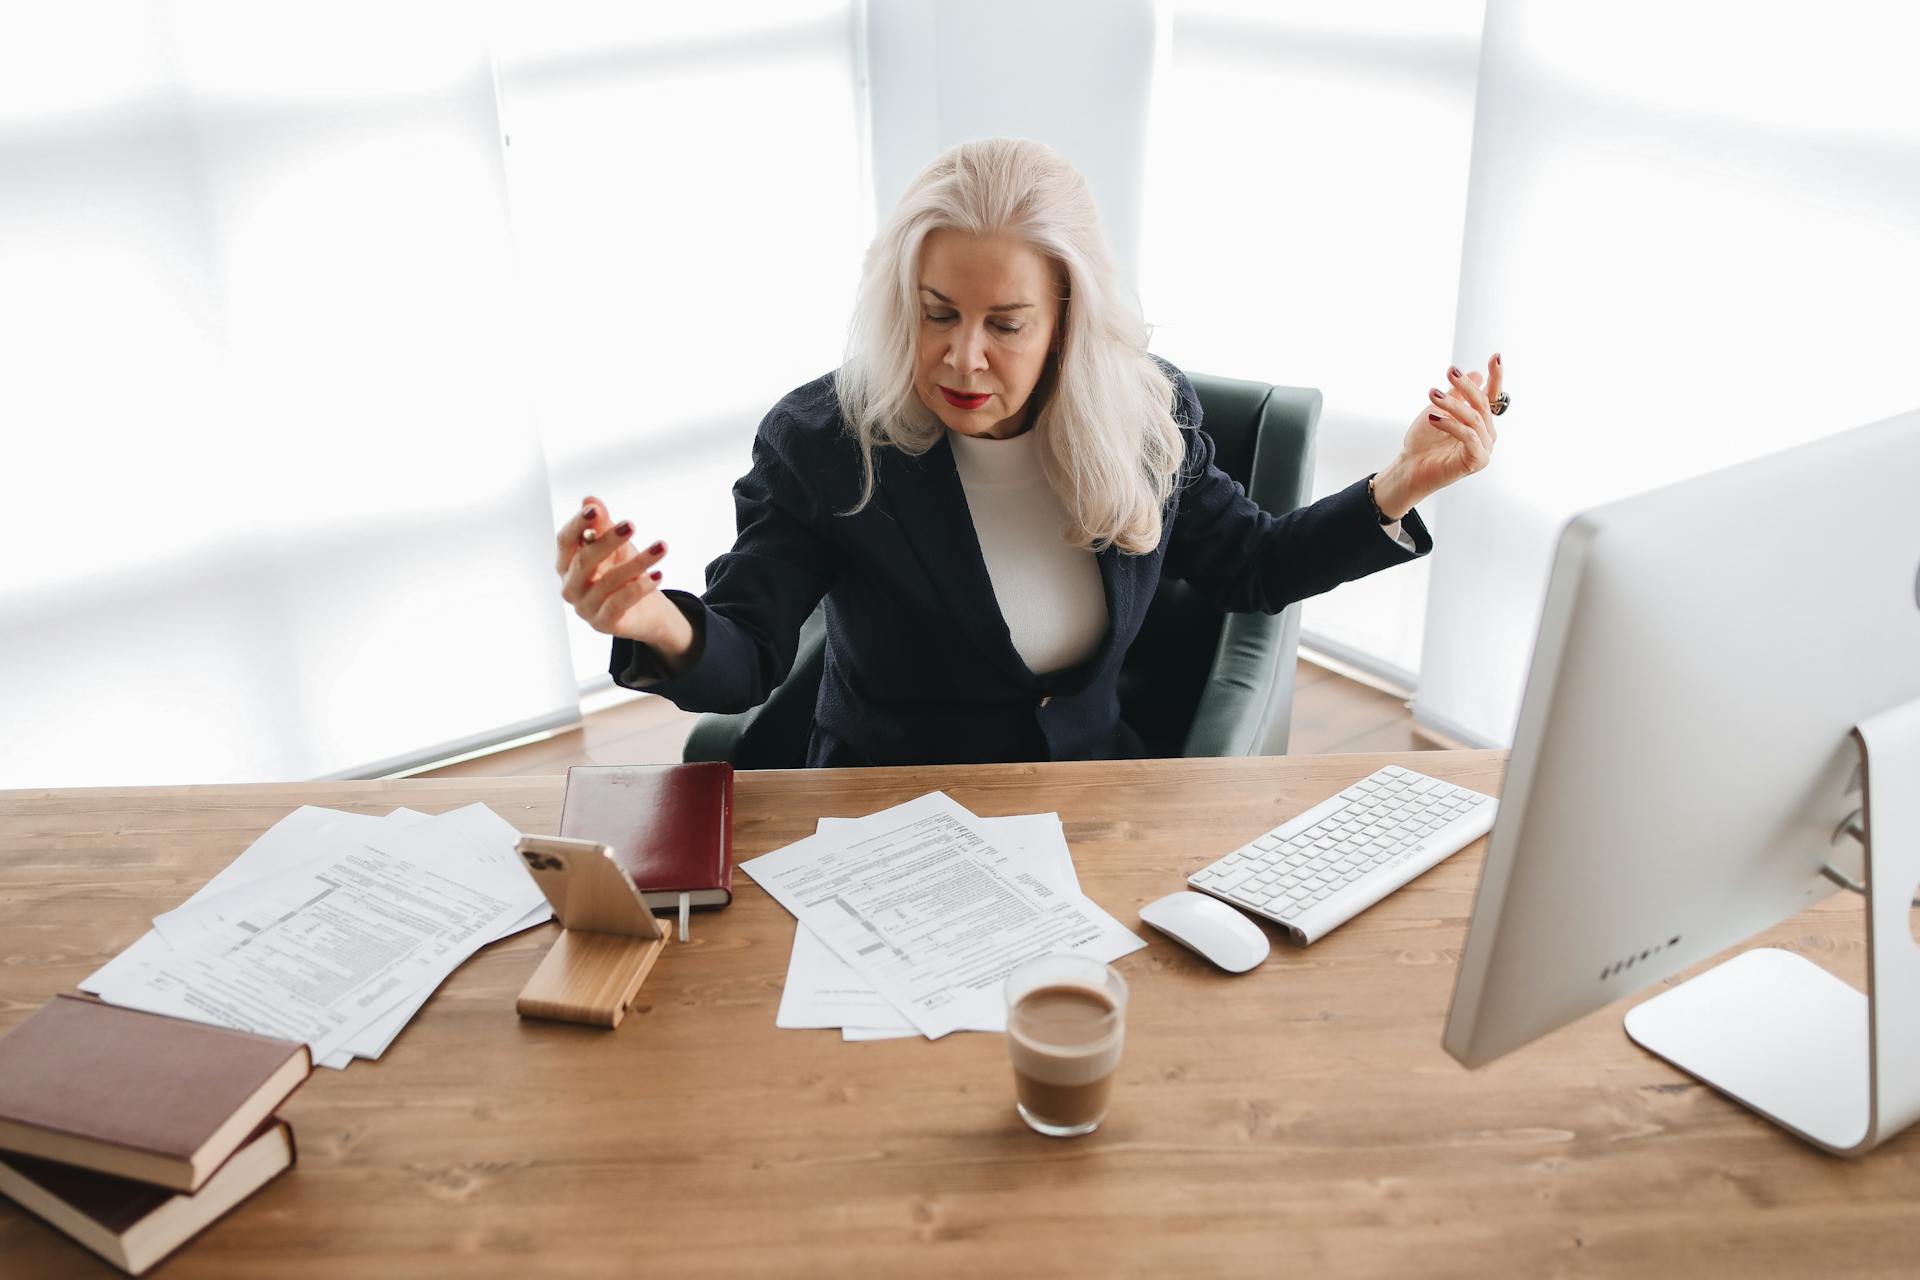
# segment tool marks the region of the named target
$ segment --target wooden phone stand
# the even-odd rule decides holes
[[[670,933],[663,929],[658,938],[650,939],[617,934],[577,931],[563,928],[551,949],[519,995],[516,1006],[519,1016],[581,1023],[612,1028],[618,1025],[667,942]]]

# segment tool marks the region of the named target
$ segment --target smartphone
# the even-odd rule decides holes
[[[517,846],[517,852],[562,924],[568,930],[655,939],[662,936],[659,925],[634,882],[614,858],[606,844],[564,837],[523,836]]]

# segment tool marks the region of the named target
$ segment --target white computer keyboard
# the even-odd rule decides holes
[[[1308,945],[1491,830],[1498,802],[1487,796],[1394,765],[1376,772],[1194,873],[1187,882],[1194,888],[1281,925],[1298,945]]]

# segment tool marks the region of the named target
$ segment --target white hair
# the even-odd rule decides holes
[[[921,455],[941,438],[944,424],[921,402],[914,387],[919,311],[919,256],[927,235],[938,228],[1017,236],[1048,260],[1063,290],[1055,348],[1033,393],[1040,406],[1034,424],[1046,478],[1069,516],[1065,539],[1096,552],[1110,544],[1132,554],[1152,551],[1160,542],[1163,512],[1183,456],[1171,380],[1147,351],[1147,330],[1137,301],[1118,276],[1086,181],[1058,151],[1034,140],[994,138],[961,143],[941,155],[915,178],[866,254],[845,360],[833,381],[843,416],[861,448],[864,481],[856,512],[870,502],[876,481],[872,450],[883,444]]]

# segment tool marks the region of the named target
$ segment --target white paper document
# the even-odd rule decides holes
[[[924,1035],[935,1038],[964,1028],[1005,1026],[1000,983],[1015,965],[1034,956],[1063,952],[1109,961],[1146,945],[1094,902],[1041,871],[1006,834],[992,836],[977,818],[944,794],[936,792],[870,816],[837,825],[739,867],[786,907],[826,947]],[[885,1030],[856,1011],[857,1026]]]
[[[841,1028],[845,1039],[860,1040],[920,1036],[919,1030],[805,925],[795,922],[795,940],[776,1021],[778,1028]],[[981,833],[1010,851],[1050,885],[1078,894],[1079,885],[1057,813],[1043,813],[974,819]],[[1003,1008],[995,1016],[966,1030],[1004,1031]],[[819,832],[832,832],[857,819],[829,817],[819,820]]]
[[[400,810],[381,818],[304,807],[287,816],[183,905],[155,919],[155,929],[80,985],[111,1003],[242,1028],[310,1044],[317,1064],[343,1068],[355,1055],[377,1057],[445,977],[482,945],[549,917],[544,900],[513,852],[519,832],[481,804],[435,817]]]
[[[477,803],[432,818],[434,833],[465,842],[475,864],[497,871],[510,867],[514,874],[507,878],[518,885],[517,893],[526,896],[528,880],[515,850],[520,833],[485,805]],[[345,1048],[331,1055],[326,1065],[344,1068],[354,1056],[370,1059],[379,1058],[438,987],[437,981],[433,987],[423,987],[408,995],[386,1013],[368,1023]],[[534,885],[532,904],[518,919],[504,922],[471,947],[472,951],[552,919],[552,909]],[[417,847],[376,833],[368,842],[383,851],[422,860]]]

